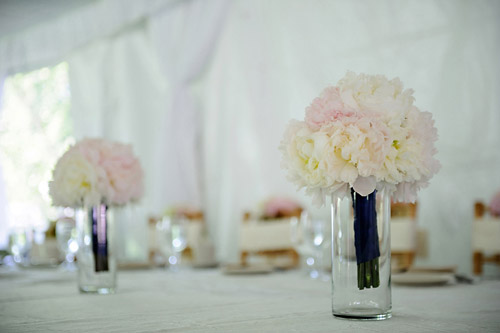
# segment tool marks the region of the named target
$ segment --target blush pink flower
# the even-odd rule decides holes
[[[493,216],[500,217],[500,191],[493,196],[493,197],[490,203],[490,212]]]
[[[314,99],[310,106],[306,108],[305,123],[313,130],[318,130],[323,125],[346,116],[350,116],[354,114],[349,108],[345,107],[340,96],[339,89],[336,87],[326,87],[320,95],[320,96]]]
[[[301,209],[301,206],[296,202],[290,199],[277,197],[269,200],[264,204],[264,216],[267,217],[272,218],[280,216],[289,216],[297,211]]]
[[[304,122],[291,122],[280,147],[283,154],[282,165],[288,170],[289,178],[314,198],[314,202],[322,204],[326,195],[345,196],[348,188],[352,188],[361,195],[367,195],[377,188],[385,188],[395,195],[396,200],[413,201],[419,189],[425,187],[434,174],[438,172],[440,165],[435,157],[436,149],[437,131],[430,113],[420,111],[414,104],[413,90],[404,88],[402,82],[397,78],[389,80],[384,76],[349,73],[334,87],[327,87],[306,109]]]
[[[126,204],[127,202],[137,200],[142,196],[143,190],[143,176],[142,169],[138,160],[133,154],[131,146],[117,143],[112,143],[107,155],[101,162],[101,165],[108,175],[109,184],[112,189],[111,193],[110,201],[115,204],[120,205]]]
[[[54,204],[60,204],[63,202],[57,198],[58,189],[65,189],[65,193],[74,192],[78,197],[68,201],[64,201],[64,205],[71,206],[76,206],[82,203],[89,204],[95,204],[102,202],[113,205],[123,205],[131,201],[139,200],[143,193],[143,174],[141,166],[138,160],[134,155],[131,146],[119,143],[107,141],[102,139],[88,138],[80,141],[68,150],[60,160],[75,159],[81,156],[87,163],[58,163],[54,172],[54,181],[50,182],[54,193],[53,198]],[[72,175],[76,173],[78,165],[84,165],[92,170],[93,178],[91,195],[83,192],[73,185],[74,181],[68,181],[73,178],[60,176],[65,174]],[[72,186],[75,188],[71,191]],[[87,180],[84,184],[88,184]]]

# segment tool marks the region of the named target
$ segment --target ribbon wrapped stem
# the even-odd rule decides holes
[[[357,266],[358,286],[360,290],[367,288],[375,288],[380,285],[379,270],[379,261],[380,253],[378,239],[376,203],[376,190],[367,196],[363,196],[351,189],[354,218],[355,247],[356,251]]]

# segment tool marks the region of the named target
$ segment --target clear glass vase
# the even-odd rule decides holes
[[[355,319],[380,320],[390,318],[392,305],[391,296],[390,209],[390,197],[385,190],[375,191],[365,197],[351,190],[351,194],[344,199],[332,198],[331,211],[332,235],[332,311],[334,316]]]
[[[106,205],[102,204],[76,210],[76,223],[78,238],[77,265],[78,267],[78,286],[81,293],[92,293],[107,294],[114,293],[116,288],[116,275],[117,267],[114,248],[113,223],[113,218],[112,213]]]

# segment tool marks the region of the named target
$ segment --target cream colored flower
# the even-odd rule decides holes
[[[59,160],[53,173],[53,180],[49,182],[49,192],[52,199],[53,205],[59,206],[72,207],[84,205],[94,205],[99,203],[101,199],[98,189],[98,178],[93,165],[78,151],[69,149]]]
[[[396,192],[396,198],[407,201],[415,199],[417,190],[427,185],[428,181],[439,169],[439,163],[434,157],[436,151],[434,144],[437,138],[437,132],[430,114],[419,110],[414,105],[413,90],[404,88],[399,78],[389,80],[380,74],[374,76],[349,72],[335,87],[329,87],[320,94],[306,110],[305,122],[294,121],[290,124],[280,147],[283,154],[283,165],[289,172],[289,178],[301,188],[306,187],[306,193],[312,195],[315,202],[323,202],[326,195],[334,194],[341,197],[347,194],[350,186],[361,195],[367,195],[377,188],[384,188],[391,192]]]

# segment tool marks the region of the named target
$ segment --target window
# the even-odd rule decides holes
[[[70,92],[68,78],[68,66],[65,62],[53,67],[40,69],[32,72],[14,75],[6,79],[3,88],[3,108],[0,114],[0,164],[3,170],[3,175],[7,200],[7,219],[8,227],[3,221],[0,227],[5,234],[9,227],[18,226],[22,227],[47,228],[49,220],[57,219],[57,210],[50,206],[50,199],[48,193],[48,182],[51,177],[52,170],[59,156],[74,142],[69,114],[70,102]]]

